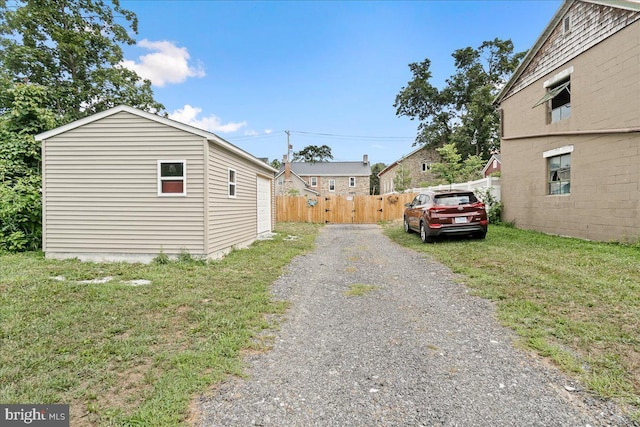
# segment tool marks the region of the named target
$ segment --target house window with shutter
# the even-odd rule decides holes
[[[186,196],[186,160],[159,160],[157,169],[158,177],[158,196]]]

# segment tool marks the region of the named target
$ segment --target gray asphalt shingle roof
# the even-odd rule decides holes
[[[318,162],[314,163],[300,162],[291,162],[291,171],[300,176],[371,176],[371,167],[369,163],[365,163],[361,161],[354,161],[350,162]],[[284,165],[282,165],[280,169],[280,173],[284,171]]]

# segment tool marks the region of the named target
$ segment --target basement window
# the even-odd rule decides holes
[[[158,160],[158,196],[186,196],[186,160]]]

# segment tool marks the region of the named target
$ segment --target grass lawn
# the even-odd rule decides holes
[[[293,257],[312,248],[318,227],[310,224],[278,224],[275,240],[256,242],[251,248],[232,252],[222,260],[207,262],[195,260],[185,254],[180,260],[164,264],[84,263],[74,260],[63,261],[45,260],[40,253],[0,254],[0,403],[67,403],[71,405],[71,425],[119,425],[175,426],[184,422],[189,414],[188,407],[193,398],[229,374],[242,374],[240,352],[244,349],[259,349],[269,343],[260,343],[253,339],[259,331],[270,326],[267,314],[283,312],[284,304],[270,301],[269,287]],[[294,240],[282,240],[289,235],[299,236]],[[139,280],[148,280],[149,284],[140,284]]]
[[[486,241],[459,239],[442,240],[434,244],[423,244],[416,233],[406,234],[399,223],[385,225],[385,233],[396,242],[415,250],[427,253],[461,275],[459,279],[481,296],[496,301],[499,319],[507,326],[515,330],[525,346],[552,360],[563,370],[580,379],[585,386],[602,397],[611,398],[629,406],[633,419],[640,420],[640,245],[628,246],[610,243],[600,243],[546,235],[540,233],[501,226],[490,226]]]

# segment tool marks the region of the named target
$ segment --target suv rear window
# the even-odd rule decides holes
[[[461,194],[457,194],[435,195],[434,200],[435,204],[439,205],[448,206],[455,206],[474,203],[478,201],[476,197],[473,193],[465,193]]]

